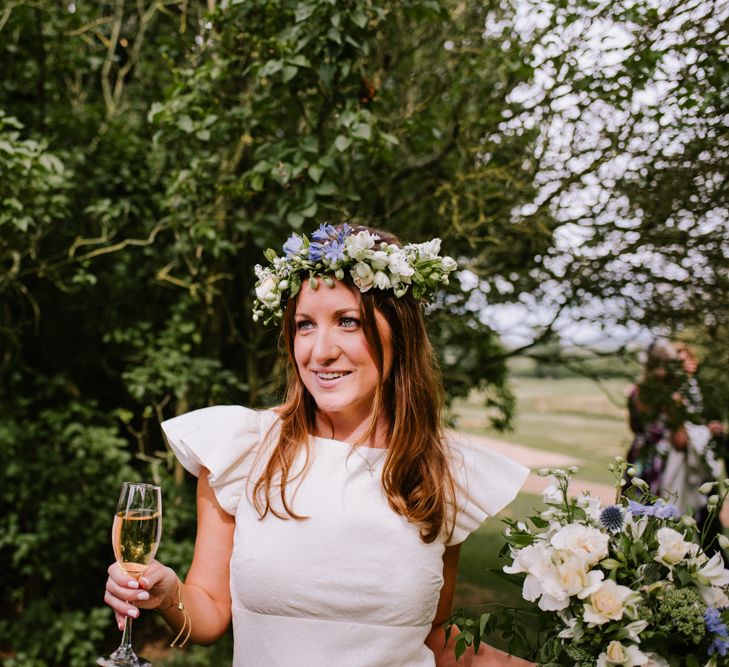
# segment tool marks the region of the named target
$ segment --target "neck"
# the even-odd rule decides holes
[[[387,448],[387,421],[384,416],[378,417],[373,431],[365,438],[371,423],[371,414],[364,420],[356,420],[348,418],[346,414],[335,414],[316,412],[315,435],[353,444],[359,444],[366,447]]]

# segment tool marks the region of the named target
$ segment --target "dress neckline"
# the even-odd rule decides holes
[[[342,448],[346,448],[350,451],[356,451],[371,461],[383,459],[388,448],[381,448],[362,445],[356,446],[346,441],[310,434],[311,439],[325,443],[330,443]],[[266,412],[270,413],[275,419],[280,420],[279,416],[273,409],[267,409]]]

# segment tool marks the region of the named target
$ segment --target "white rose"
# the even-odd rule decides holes
[[[670,566],[675,565],[683,560],[689,551],[690,543],[685,540],[682,534],[670,528],[665,527],[658,529],[657,536],[659,544],[657,554],[654,559],[658,562]]]
[[[383,290],[391,288],[391,283],[386,273],[378,270],[374,275],[374,286],[378,288]]]
[[[608,546],[609,536],[596,528],[579,524],[568,524],[554,534],[551,539],[551,544],[558,549],[572,551],[582,558],[586,565],[590,566],[597,563],[608,555]]]
[[[634,667],[647,664],[648,660],[647,656],[640,651],[637,646],[624,646],[620,641],[611,641],[608,646],[606,651],[600,654],[597,663],[597,667],[608,667],[616,665],[622,665],[626,667]]]
[[[355,284],[361,292],[366,292],[372,287],[374,280],[374,274],[369,264],[363,262],[359,262],[354,265],[350,271],[350,273]]]
[[[602,582],[598,590],[592,593],[590,597],[590,603],[585,604],[583,616],[585,621],[592,627],[603,624],[612,620],[620,620],[623,616],[626,602],[633,592],[629,587],[616,584],[613,580],[608,579]]]
[[[269,276],[262,281],[255,289],[256,296],[263,304],[270,308],[274,308],[280,304],[280,294],[277,289],[277,283],[275,279]]]
[[[347,253],[351,258],[358,261],[363,259],[366,255],[367,251],[375,245],[376,241],[376,237],[365,230],[356,234],[346,237],[345,242]]]

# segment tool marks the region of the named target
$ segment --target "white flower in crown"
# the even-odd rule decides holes
[[[427,242],[419,244],[409,244],[404,247],[405,251],[414,251],[421,259],[430,260],[438,257],[440,251],[441,241],[438,237]]]
[[[358,233],[347,237],[345,241],[345,246],[347,250],[347,254],[354,260],[359,261],[363,259],[367,256],[367,252],[374,247],[377,237],[366,231],[362,231]]]
[[[388,253],[380,250],[378,251],[370,251],[367,256],[368,262],[372,267],[375,271],[381,271],[387,268],[389,259],[387,254]]]
[[[388,269],[393,275],[398,277],[400,282],[408,283],[415,271],[408,261],[406,254],[398,249],[391,253],[388,258]]]
[[[370,265],[364,262],[359,262],[353,266],[350,273],[355,284],[359,288],[361,292],[367,292],[374,284],[375,275]]]

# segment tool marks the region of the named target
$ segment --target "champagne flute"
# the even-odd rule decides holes
[[[128,576],[138,580],[144,573],[155,556],[161,538],[162,518],[161,487],[148,484],[124,482],[121,491],[112,527],[112,542],[115,558],[119,566]],[[108,657],[99,657],[96,664],[105,667],[151,667],[151,663],[143,658],[138,658],[132,649],[131,636],[132,618],[127,615],[120,647]]]

